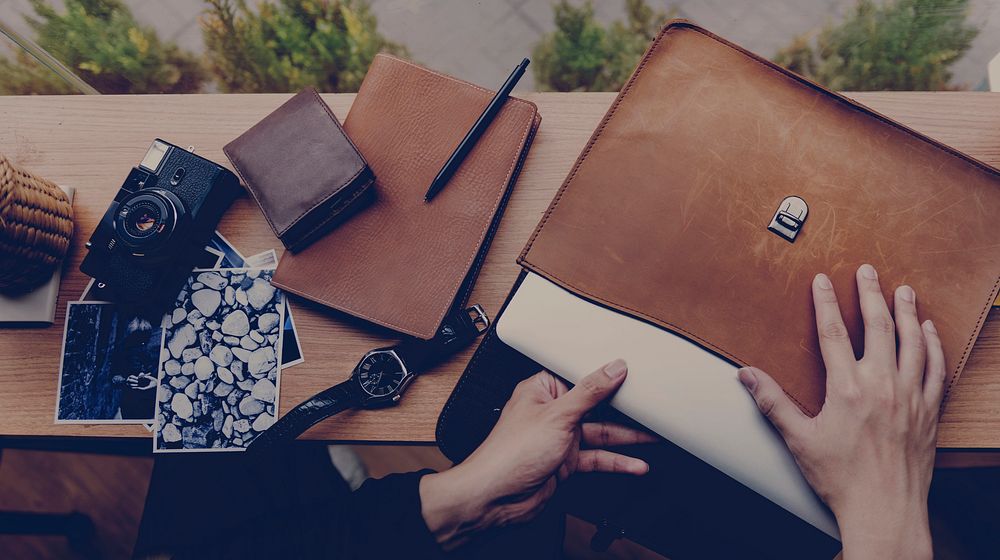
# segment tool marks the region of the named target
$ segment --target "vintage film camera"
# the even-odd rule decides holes
[[[164,313],[175,300],[222,215],[241,191],[238,178],[222,166],[160,139],[155,139],[139,165],[133,168],[86,245],[89,251],[80,266],[81,271],[95,278],[99,288],[110,300],[151,316]]]

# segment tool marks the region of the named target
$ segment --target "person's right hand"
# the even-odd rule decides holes
[[[528,521],[538,514],[554,493],[558,484],[576,472],[602,472],[642,475],[649,471],[645,461],[611,451],[609,447],[658,441],[652,434],[619,424],[585,421],[586,414],[613,395],[627,378],[627,367],[623,360],[615,360],[587,376],[570,390],[564,382],[547,372],[541,372],[518,384],[487,439],[465,461],[446,471],[424,476],[420,484],[422,514],[429,530],[445,549],[453,549],[467,540],[473,534],[489,528]]]
[[[931,558],[932,552],[927,509],[928,492],[933,470],[938,419],[946,375],[944,357],[939,337],[931,321],[918,323],[915,292],[905,285],[895,291],[895,325],[882,294],[874,267],[863,265],[856,274],[865,331],[864,357],[857,361],[830,280],[825,274],[816,275],[812,287],[820,345],[827,372],[826,401],[816,418],[806,416],[767,373],[755,368],[740,369],[739,378],[784,439],[808,482],[833,511],[840,525],[845,560],[864,558]]]

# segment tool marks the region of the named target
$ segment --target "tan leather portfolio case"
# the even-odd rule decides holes
[[[438,171],[493,97],[493,92],[388,55],[376,55],[343,126],[376,175],[376,202],[299,253],[282,255],[273,283],[285,290],[399,332],[427,339],[433,337],[447,311],[467,298],[541,119],[534,104],[511,96],[444,189],[428,204],[423,196]]]
[[[957,380],[998,289],[1000,250],[996,224],[1000,216],[1000,172],[994,169],[781,68],[690,23],[676,20],[663,29],[587,144],[519,259],[521,265],[582,297],[673,331],[738,364],[751,364],[770,372],[806,413],[817,414],[824,400],[825,380],[813,318],[810,285],[816,272],[831,275],[856,350],[861,351],[863,333],[854,278],[857,267],[867,261],[876,267],[890,305],[892,290],[901,283],[914,286],[921,317],[933,319],[943,342],[952,385]]]

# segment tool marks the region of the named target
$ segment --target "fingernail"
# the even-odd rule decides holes
[[[877,280],[877,273],[875,269],[872,265],[868,264],[863,264],[860,268],[861,273],[864,278],[871,280]]]
[[[928,331],[933,334],[937,334],[937,332],[936,328],[931,320],[926,320],[928,321],[925,321],[924,325],[927,330]]]
[[[900,287],[898,291],[900,298],[904,301],[909,303],[913,303],[915,299],[915,293],[913,289],[907,285],[905,285]]]
[[[758,382],[756,375],[751,368],[742,368],[738,370],[738,378],[748,391],[752,393],[756,390]]]
[[[816,276],[815,280],[818,287],[822,289],[827,290],[832,289],[832,284],[828,276],[821,273]]]
[[[617,359],[604,366],[603,371],[610,379],[616,380],[624,375],[627,370],[627,366],[624,360],[620,359]]]

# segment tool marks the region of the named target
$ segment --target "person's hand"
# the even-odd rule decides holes
[[[814,278],[812,289],[821,351],[826,367],[826,401],[816,418],[806,416],[769,375],[754,367],[739,370],[739,379],[753,395],[760,410],[780,432],[808,482],[833,511],[840,526],[846,560],[861,558],[930,558],[932,554],[927,507],[928,492],[933,470],[938,418],[946,375],[944,357],[938,333],[930,320],[918,323],[915,292],[907,285],[896,289],[894,298],[895,324],[882,295],[875,269],[865,264],[857,271],[857,282],[865,328],[864,357],[857,361],[829,278],[821,273]]]
[[[569,391],[563,382],[544,371],[522,382],[517,386],[492,432],[476,451],[460,464],[445,472],[423,476],[420,486],[423,516],[434,537],[446,548],[452,548],[463,542],[473,533],[484,529],[528,520],[537,515],[554,492],[558,483],[576,472],[597,471],[643,475],[649,470],[644,461],[609,451],[605,447],[657,441],[653,435],[620,425],[607,423],[583,423],[583,415],[614,394],[624,381],[627,374],[626,363],[616,360],[589,375]]]
[[[155,380],[151,374],[147,372],[143,372],[138,375],[129,375],[126,381],[131,388],[137,390],[149,390],[154,386]]]

